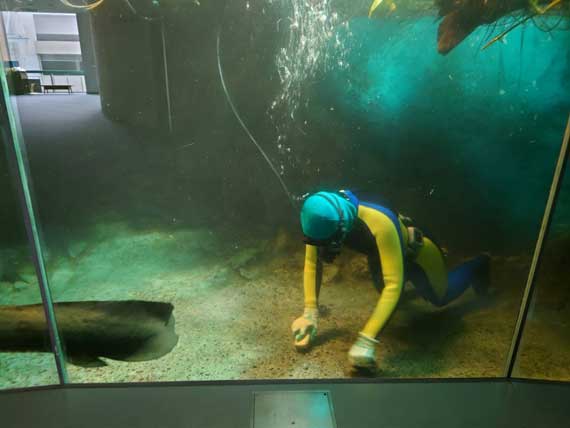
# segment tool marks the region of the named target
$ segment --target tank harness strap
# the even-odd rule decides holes
[[[408,239],[406,249],[406,256],[411,259],[415,259],[419,251],[423,247],[424,243],[423,242],[424,234],[421,229],[414,226],[413,220],[409,217],[399,214],[398,216],[403,225],[407,228]]]
[[[415,227],[411,218],[394,212],[388,208],[375,204],[371,204],[363,203],[363,205],[379,210],[389,217],[392,221],[398,232],[402,246],[402,250],[404,257],[414,259],[423,245],[423,240],[424,234],[419,228]],[[339,194],[352,203],[353,203],[357,208],[360,202],[353,192],[347,189],[339,190]],[[395,220],[399,220],[407,229],[408,241],[404,242],[401,232],[399,222]]]

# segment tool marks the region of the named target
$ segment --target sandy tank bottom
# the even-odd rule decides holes
[[[70,382],[141,382],[207,380],[342,378],[354,376],[347,363],[347,352],[377,302],[378,295],[370,282],[365,257],[346,252],[334,265],[326,266],[321,294],[321,314],[317,344],[309,352],[299,353],[293,348],[289,325],[303,310],[302,276],[303,246],[280,234],[274,240],[220,239],[220,234],[205,230],[139,231],[120,223],[100,225],[88,240],[69,243],[71,256],[59,257],[50,263],[50,277],[55,301],[108,300],[137,299],[172,303],[179,342],[171,352],[160,359],[142,362],[123,362],[103,358],[106,366],[85,368],[68,363]],[[471,290],[447,308],[434,308],[415,295],[412,286],[406,286],[401,302],[390,323],[381,336],[378,348],[379,377],[491,377],[502,376],[528,268],[529,256],[494,257],[492,264],[492,294],[480,299]],[[521,373],[530,377],[570,379],[570,369],[566,363],[570,355],[570,343],[555,307],[538,306],[532,310],[530,334],[525,342]],[[43,353],[0,353],[0,387],[7,388],[56,383],[56,378],[52,355]],[[28,294],[37,293],[30,284],[30,290],[19,288],[1,296],[3,304],[31,303]]]

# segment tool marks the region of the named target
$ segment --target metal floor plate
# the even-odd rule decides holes
[[[252,428],[336,428],[331,397],[329,391],[264,391],[262,392],[254,392],[252,423]]]

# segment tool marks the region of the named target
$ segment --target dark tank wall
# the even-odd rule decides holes
[[[102,109],[108,117],[119,122],[124,122],[131,126],[157,130],[166,125],[168,111],[166,100],[164,65],[161,32],[161,21],[155,18],[152,2],[135,2],[137,8],[134,13],[125,2],[106,2],[105,7],[97,8],[90,13],[94,30],[94,42],[97,48],[97,63],[101,70],[99,79]]]
[[[525,25],[508,36],[508,42],[479,51],[488,29],[482,28],[448,56],[438,55],[435,44],[436,24],[431,17],[413,20],[397,19],[371,20],[351,15],[341,7],[333,20],[331,9],[296,11],[288,4],[276,2],[189,2],[163,1],[154,6],[149,2],[137,1],[135,14],[122,3],[107,2],[92,13],[99,66],[103,109],[109,117],[128,125],[134,133],[156,134],[156,144],[173,153],[177,166],[169,171],[190,217],[204,215],[219,222],[255,220],[272,227],[282,224],[295,224],[280,185],[230,109],[226,95],[232,98],[239,115],[255,139],[267,153],[294,194],[322,187],[352,187],[363,195],[387,200],[396,208],[409,214],[454,247],[505,250],[532,243],[535,238],[569,104],[569,32],[543,32],[533,25]],[[297,25],[310,36],[310,30],[327,32],[319,43],[302,50],[299,45],[308,41],[294,37]],[[311,20],[307,14],[321,12],[330,24],[314,29],[318,16]],[[219,75],[217,41],[220,36],[219,58],[229,94],[224,94]],[[314,62],[303,62],[303,55],[318,57]]]
[[[258,223],[272,223],[271,217],[278,216],[288,204],[267,167],[231,112],[220,81],[217,57],[217,35],[221,37],[221,63],[229,89],[241,88],[247,94],[247,106],[244,118],[273,157],[270,137],[265,131],[269,123],[265,121],[266,95],[274,92],[277,85],[271,59],[275,45],[271,32],[263,24],[271,25],[257,5],[254,12],[247,11],[242,3],[238,10],[225,2],[188,2],[164,1],[154,8],[150,2],[132,2],[136,9],[136,14],[122,2],[107,2],[93,12],[92,17],[100,75],[102,108],[107,117],[123,124],[149,146],[154,142],[157,157],[165,161],[152,174],[170,176],[169,182],[159,181],[169,189],[151,185],[153,192],[171,195],[170,201],[176,201],[176,207],[162,207],[176,212],[188,220],[236,224],[255,218]],[[222,24],[238,30],[226,37],[225,31],[220,32]],[[245,110],[242,97],[235,100],[239,110]]]

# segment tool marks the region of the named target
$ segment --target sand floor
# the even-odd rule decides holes
[[[270,240],[240,239],[219,239],[223,234],[205,230],[174,229],[170,232],[133,230],[121,223],[105,223],[88,240],[67,243],[67,256],[52,256],[49,265],[52,292],[56,301],[140,299],[173,303],[179,342],[170,353],[156,360],[141,362],[127,362],[104,359],[106,366],[86,368],[67,364],[71,382],[143,382],[197,380],[340,378],[355,376],[348,367],[346,354],[376,303],[378,296],[369,279],[364,258],[354,253],[345,253],[335,265],[326,267],[321,298],[321,315],[317,345],[306,354],[294,351],[289,328],[292,321],[302,313],[302,249],[283,235]],[[493,294],[480,299],[471,290],[447,308],[434,308],[416,296],[408,285],[396,313],[381,337],[378,349],[379,377],[489,377],[502,376],[528,268],[528,257],[503,257],[493,259]],[[531,333],[523,348],[521,375],[570,379],[568,330],[559,315],[545,307],[536,307],[531,314]],[[52,355],[43,353],[0,353],[0,388],[56,383],[56,378]],[[32,278],[28,276],[28,282],[4,283],[0,290],[0,301],[4,304],[26,304],[39,302],[39,294]]]

